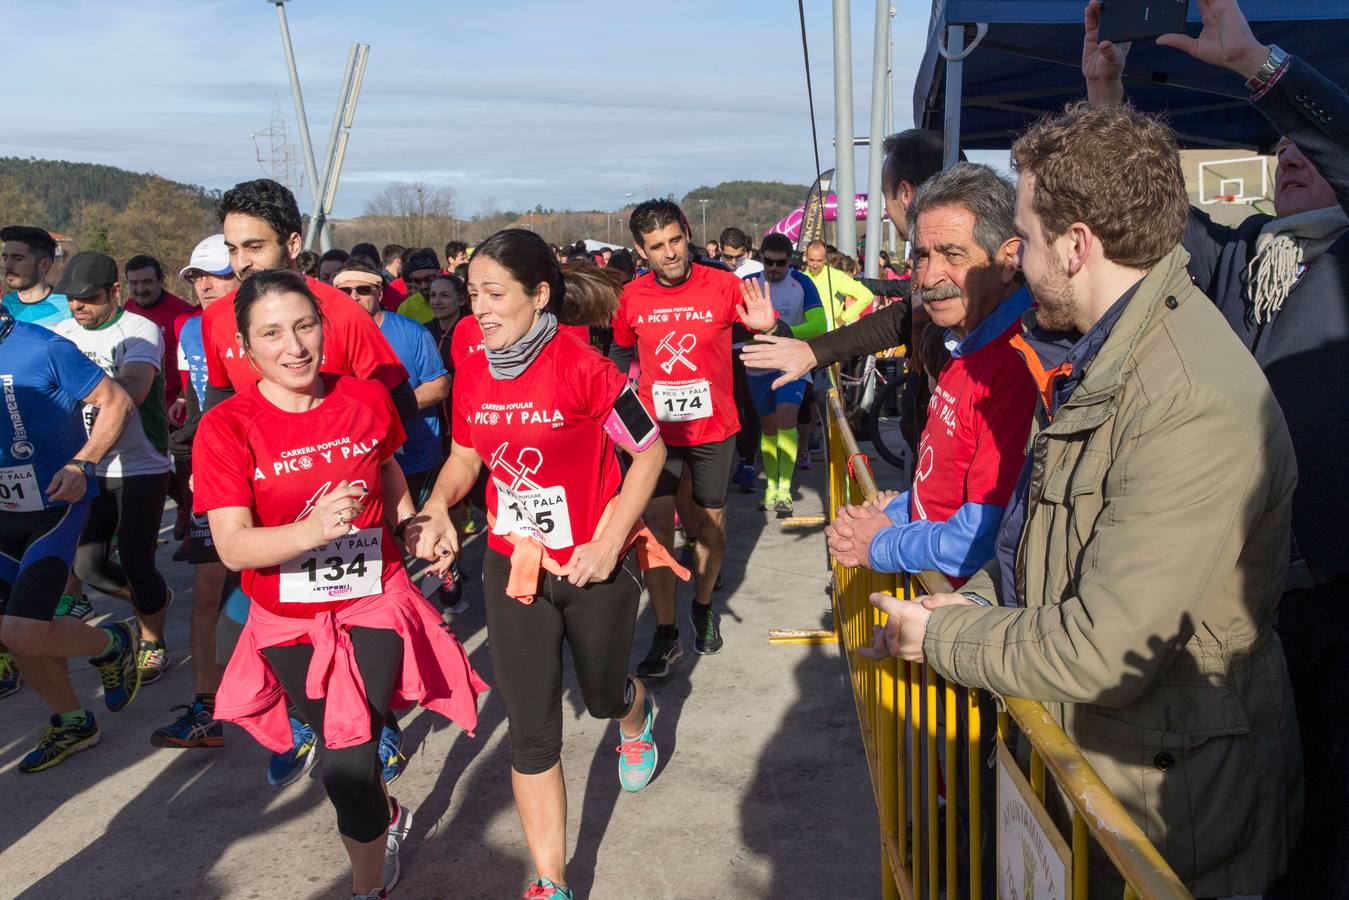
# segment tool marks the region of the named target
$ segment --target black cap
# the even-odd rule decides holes
[[[439,271],[441,267],[439,259],[435,251],[429,248],[420,248],[403,256],[403,272],[408,273],[421,270],[432,269]]]
[[[92,251],[86,251],[78,254],[69,260],[64,269],[59,283],[52,287],[54,291],[76,299],[85,298],[118,281],[118,268],[114,259],[105,254]]]

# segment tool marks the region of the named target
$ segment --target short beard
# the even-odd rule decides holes
[[[1072,285],[1065,271],[1055,269],[1047,278],[1046,283],[1030,288],[1038,304],[1036,319],[1038,325],[1050,331],[1063,332],[1076,332],[1078,328],[1076,319],[1080,304]]]

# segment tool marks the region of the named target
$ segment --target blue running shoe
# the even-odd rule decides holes
[[[740,493],[745,494],[749,494],[755,492],[756,476],[755,466],[747,464],[742,464],[737,470],[732,479],[732,482],[737,485]]]
[[[651,699],[648,695],[644,702],[645,717],[642,732],[632,739],[623,734],[620,724],[620,745],[616,748],[619,755],[618,771],[621,785],[625,791],[634,793],[642,790],[652,780],[658,759],[658,751],[652,733],[654,717],[654,707]]]
[[[222,748],[224,744],[222,723],[214,718],[201,702],[195,700],[190,704],[173,706],[172,710],[186,710],[179,718],[170,724],[156,730],[151,736],[150,743],[154,746],[164,748]]]
[[[115,639],[117,646],[105,656],[90,659],[90,663],[99,669],[107,708],[115,712],[122,710],[136,697],[141,681],[141,674],[137,664],[137,637],[125,623],[119,623],[100,626]]]
[[[100,741],[100,733],[92,714],[86,711],[82,725],[64,728],[60,715],[53,715],[49,726],[44,729],[38,746],[23,757],[18,766],[19,771],[25,773],[35,773],[55,766],[72,754],[92,747]]]
[[[11,653],[5,652],[0,652],[0,698],[14,694],[21,688],[23,683]]]
[[[392,726],[386,722],[381,735],[379,746],[379,758],[382,768],[382,777],[385,784],[391,784],[400,776],[406,762],[406,758],[401,751],[403,734],[395,721]]]
[[[311,768],[316,758],[316,735],[308,725],[291,716],[292,747],[289,751],[273,754],[268,766],[267,777],[268,783],[275,787],[283,787],[295,782]]]

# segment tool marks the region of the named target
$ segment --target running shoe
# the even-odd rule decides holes
[[[711,608],[710,604],[704,609],[703,604],[694,603],[691,612],[691,619],[694,635],[694,651],[701,655],[710,655],[718,653],[722,648],[724,643],[719,631],[719,617]]]
[[[804,470],[812,470],[814,467],[814,463],[809,455],[802,455],[798,461],[797,468]]]
[[[273,754],[269,763],[267,774],[268,783],[275,787],[284,787],[296,781],[312,767],[316,757],[316,735],[308,725],[291,716],[292,748],[286,752]]]
[[[742,464],[738,469],[732,478],[732,482],[737,485],[740,493],[747,494],[753,493],[755,489],[756,474],[754,466],[749,464]]]
[[[780,491],[776,502],[774,508],[778,518],[786,518],[792,515],[794,510],[793,501],[789,492],[785,491]]]
[[[152,735],[150,741],[152,746],[164,748],[218,748],[224,745],[222,722],[214,718],[201,702],[194,700],[191,704],[172,706],[172,710],[186,710],[183,714],[172,723],[156,730]]]
[[[153,683],[161,679],[171,664],[163,641],[156,641],[140,640],[138,644],[137,657],[137,666],[140,671],[141,684],[145,685]]]
[[[62,726],[60,715],[53,715],[49,726],[45,727],[37,747],[23,757],[18,766],[20,772],[33,773],[45,770],[55,766],[74,753],[90,748],[100,741],[99,729],[92,714],[86,711],[84,725],[68,728]]]
[[[645,717],[642,732],[633,739],[623,734],[620,724],[620,745],[616,748],[619,755],[618,772],[621,785],[625,791],[633,793],[641,791],[650,781],[654,774],[658,759],[658,752],[652,733],[654,717],[654,705],[649,695],[644,702]]]
[[[389,798],[395,809],[394,816],[388,827],[383,872],[384,892],[391,892],[397,883],[401,873],[399,855],[402,844],[409,836],[413,820],[413,811],[400,803],[394,797]]]
[[[94,614],[94,609],[86,594],[78,597],[68,594],[62,594],[54,614],[54,618],[68,616],[76,618],[82,621],[89,619]]]
[[[762,496],[758,508],[761,511],[768,511],[774,509],[780,495],[779,489],[772,487],[767,487]]]
[[[352,894],[352,900],[385,900],[389,896],[387,890],[382,887],[372,889],[372,890],[366,893],[356,894]]]
[[[669,673],[671,664],[681,658],[683,654],[677,629],[672,626],[658,627],[649,652],[637,668],[637,673],[640,677],[649,678],[666,677]]]
[[[15,693],[21,688],[23,683],[16,664],[11,653],[5,652],[0,652],[0,698],[6,697]]]
[[[443,610],[448,613],[458,615],[468,610],[470,604],[464,599],[463,580],[457,561],[452,565],[447,577],[438,592],[438,599]]]
[[[392,784],[401,774],[406,762],[406,758],[401,751],[403,735],[400,729],[395,722],[392,728],[386,722],[382,732],[379,745],[379,759],[381,764],[383,781],[387,785]]]
[[[547,878],[540,877],[530,885],[523,896],[523,900],[574,900],[574,893],[567,887],[559,885]]]
[[[135,698],[140,686],[141,674],[137,664],[137,643],[133,632],[125,623],[119,623],[100,626],[116,640],[117,646],[107,655],[91,659],[90,664],[99,668],[107,709],[116,712],[122,710]]]

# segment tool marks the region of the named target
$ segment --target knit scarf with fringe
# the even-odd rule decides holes
[[[1301,274],[1301,268],[1309,265],[1337,241],[1349,226],[1349,217],[1341,207],[1334,206],[1273,219],[1262,228],[1255,241],[1255,254],[1248,265],[1246,275],[1256,323],[1270,321],[1278,313]]]

